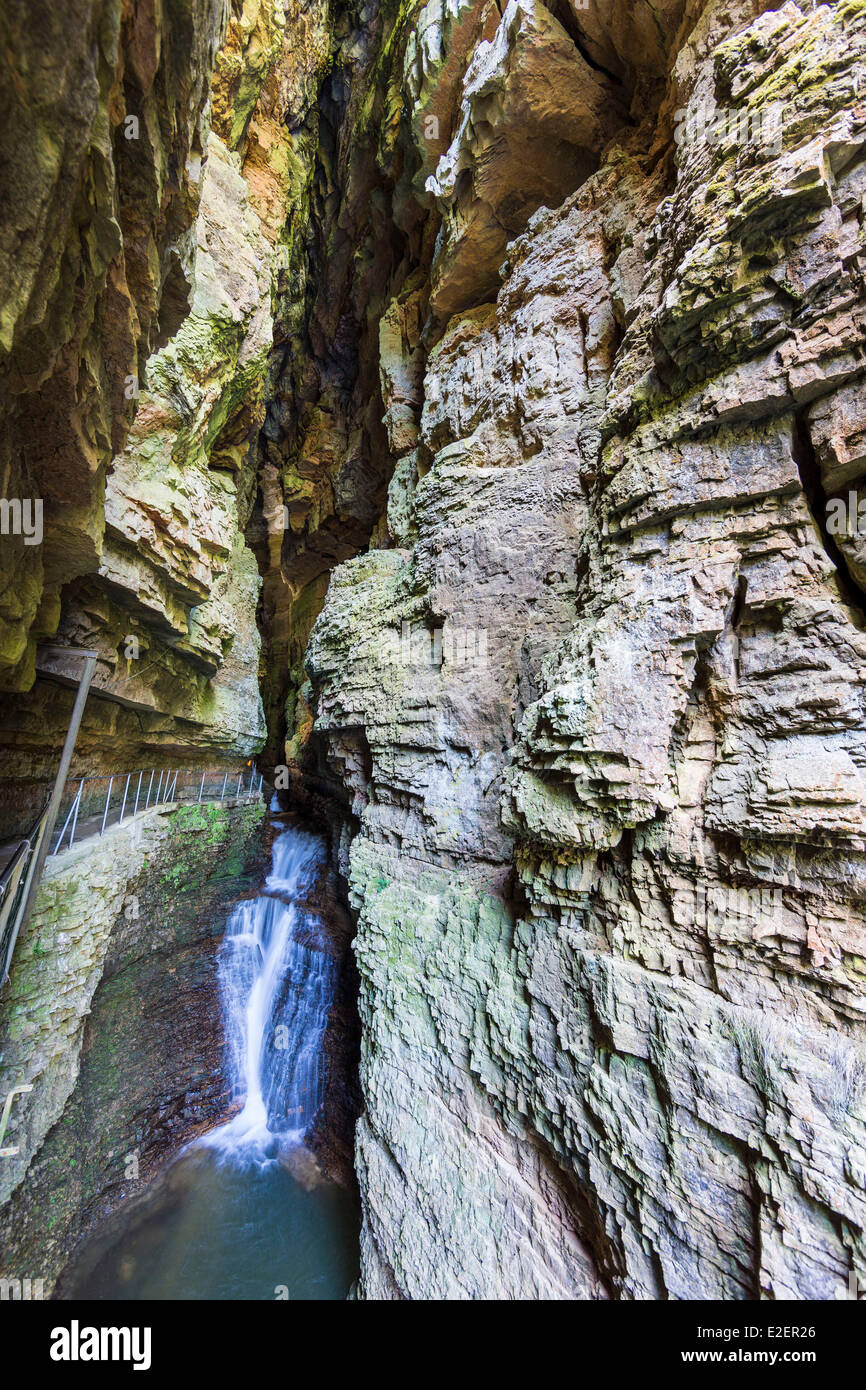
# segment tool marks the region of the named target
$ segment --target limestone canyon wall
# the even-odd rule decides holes
[[[5,534],[0,561],[0,669],[4,698],[0,776],[19,809],[36,810],[65,732],[78,668],[70,659],[37,654],[40,640],[96,649],[100,658],[72,773],[246,759],[262,745],[264,721],[258,686],[258,567],[244,537],[256,496],[257,453],[280,267],[285,258],[293,137],[284,122],[288,79],[277,67],[286,40],[287,6],[280,0],[229,7],[221,0],[84,0],[69,6],[10,2],[3,10],[2,166],[8,201],[0,243],[4,288],[2,362],[4,497],[42,502],[43,544]]]
[[[862,480],[866,9],[861,5],[589,5],[448,6],[430,1],[393,42],[389,81],[404,105],[382,115],[379,160],[396,226],[424,187],[437,236],[409,234],[379,317],[379,372],[389,452],[387,502],[368,551],[335,569],[307,650],[310,766],[348,789],[344,858],[358,923],[364,1112],[357,1128],[357,1161],[363,1199],[362,1286],[367,1297],[832,1298],[864,1270],[864,656],[862,573],[856,537],[834,541],[826,502]],[[440,148],[423,144],[424,119],[437,115]]]
[[[52,635],[100,650],[99,695],[82,733],[81,758],[246,759],[256,753],[332,823],[355,925],[362,1037],[356,1159],[363,1208],[362,1297],[832,1298],[866,1275],[866,559],[855,516],[866,485],[864,210],[866,206],[866,3],[745,0],[231,0],[76,0],[68,12],[14,1],[3,9],[6,113],[1,157],[19,215],[3,228],[4,495],[45,497],[45,543],[2,548],[3,774],[21,798],[52,766],[71,695],[36,643]]]

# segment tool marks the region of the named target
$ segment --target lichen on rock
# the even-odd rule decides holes
[[[863,621],[854,538],[828,545],[824,502],[859,480],[863,133],[860,129],[861,6],[718,7],[679,7],[677,42],[643,46],[618,25],[601,32],[597,9],[539,20],[545,35],[573,35],[575,82],[590,54],[620,85],[580,136],[593,158],[543,207],[531,205],[538,162],[518,173],[530,106],[550,99],[542,76],[519,58],[521,27],[535,11],[510,5],[492,36],[477,29],[467,45],[453,128],[428,184],[442,218],[425,281],[413,268],[380,319],[380,381],[393,466],[386,516],[368,555],[336,568],[306,652],[314,720],[307,745],[348,793],[346,867],[358,920],[364,1114],[358,1133],[364,1291],[371,1297],[832,1298],[864,1269],[863,1088],[839,1080],[863,1072]],[[476,200],[510,196],[517,220],[494,250]],[[429,63],[422,111],[435,109],[436,64]],[[408,91],[419,101],[416,58]]]
[[[231,5],[99,6],[76,0],[81,39],[61,53],[63,28],[42,5],[4,17],[7,99],[21,125],[8,161],[20,211],[0,237],[7,490],[43,488],[47,501],[45,546],[3,543],[0,660],[11,696],[4,740],[7,781],[37,784],[52,762],[72,696],[34,671],[37,641],[50,634],[99,649],[99,703],[89,706],[78,756],[252,757],[284,773],[299,801],[328,818],[354,920],[362,1035],[356,1160],[363,1212],[361,1298],[834,1299],[866,1275],[866,917],[866,649],[860,501],[866,493],[863,249],[866,188],[866,4],[762,1],[388,0],[232,0]],[[55,57],[59,92],[45,93],[33,57],[38,39]],[[128,372],[139,378],[134,405],[119,404]],[[138,146],[122,130],[132,113],[142,118]]]

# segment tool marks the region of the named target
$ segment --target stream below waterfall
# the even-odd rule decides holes
[[[322,922],[307,899],[327,859],[323,839],[294,825],[277,823],[270,873],[259,896],[239,903],[230,915],[219,951],[218,970],[233,1113],[228,1120],[184,1148],[145,1193],[116,1214],[65,1278],[64,1297],[91,1299],[345,1299],[358,1272],[358,1212],[351,1194],[323,1175],[302,1141],[322,1104],[324,1091],[324,1036],[336,983],[337,963],[328,951]]]

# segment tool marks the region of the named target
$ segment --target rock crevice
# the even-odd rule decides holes
[[[866,646],[862,607],[866,562],[856,516],[866,484],[864,232],[866,8],[861,0],[812,5],[755,0],[577,4],[569,0],[251,0],[163,7],[164,40],[155,42],[149,8],[79,3],[87,45],[67,56],[85,69],[75,157],[33,126],[33,208],[46,211],[31,248],[14,272],[0,343],[8,357],[11,487],[43,486],[48,459],[70,448],[68,426],[25,440],[46,389],[64,411],[74,382],[75,456],[52,492],[45,547],[4,548],[0,653],[14,697],[3,727],[9,781],[39,781],[57,748],[68,695],[33,673],[37,639],[50,632],[100,649],[100,695],[83,730],[82,755],[253,756],[329,822],[354,923],[361,1043],[356,1160],[363,1210],[361,1295],[371,1298],[834,1298],[866,1274],[866,917]],[[19,100],[34,39],[21,24],[8,38],[10,100]],[[105,405],[138,359],[141,391],[127,416]],[[127,152],[121,127],[140,98],[144,145]],[[193,54],[184,86],[174,79],[179,43]],[[50,328],[57,345],[37,368],[39,333]],[[59,28],[37,7],[55,51]]]

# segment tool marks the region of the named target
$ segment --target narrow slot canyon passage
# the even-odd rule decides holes
[[[0,1301],[64,1305],[56,1360],[65,1361],[90,1304],[199,1304],[208,1353],[223,1340],[210,1303],[243,1303],[237,1346],[278,1341],[303,1302],[568,1302],[638,1330],[647,1309],[709,1306],[745,1350],[777,1352],[761,1330],[772,1307],[851,1304],[866,1291],[866,0],[45,0],[0,0]],[[693,1322],[664,1356],[701,1342]]]

